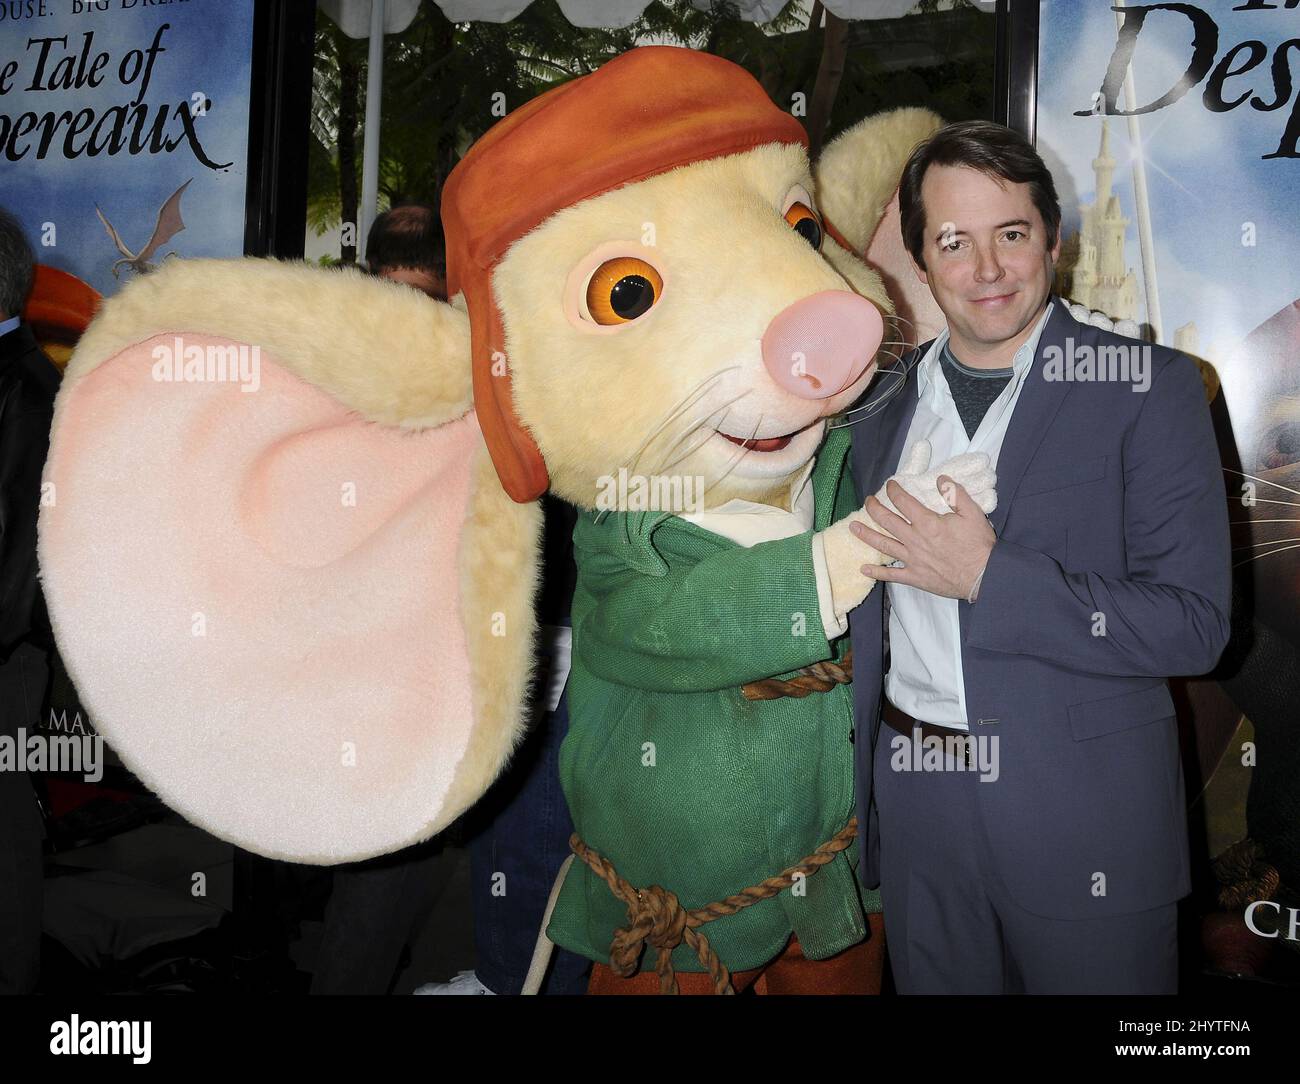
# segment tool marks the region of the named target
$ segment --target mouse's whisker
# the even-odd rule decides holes
[[[899,392],[904,385],[904,381],[897,378],[899,374],[885,374],[895,376],[894,380],[886,386],[885,384],[876,385],[868,398],[859,405],[842,411],[832,416],[827,428],[838,428],[865,420],[880,413]]]
[[[898,314],[892,314],[885,318],[886,333],[889,337],[898,341],[910,349],[920,339],[918,327],[914,322]]]
[[[1253,555],[1241,561],[1235,562],[1233,566],[1234,568],[1260,560],[1266,557],[1296,549],[1300,549],[1300,542],[1293,544],[1280,546],[1267,552]]]
[[[1284,543],[1295,543],[1300,542],[1300,538],[1280,538],[1256,543],[1245,544],[1233,547],[1233,551],[1242,550],[1256,549],[1264,547],[1280,545]],[[1261,554],[1258,556],[1263,556],[1266,554]]]
[[[711,373],[696,384],[666,415],[655,427],[636,450],[628,467],[629,474],[634,473],[640,462],[641,457],[660,433],[708,393],[711,384],[725,374],[742,366],[738,364]]]
[[[712,378],[707,379],[689,393],[663,418],[645,438],[637,448],[628,467],[629,473],[634,473],[640,464],[642,457],[658,437],[682,415],[706,395]]]
[[[1223,469],[1225,473],[1233,473],[1249,480],[1258,482],[1275,487],[1289,493],[1300,495],[1300,490],[1293,489],[1276,482],[1230,468],[1224,467]]]
[[[661,464],[656,470],[655,474],[662,474],[686,459],[711,438],[713,430],[723,423],[732,406],[750,393],[748,389],[727,402],[715,408],[691,424],[667,446]],[[706,427],[710,430],[703,438],[686,452],[669,462],[669,458],[678,447],[701,429]],[[716,421],[712,419],[721,412],[723,416]]]
[[[740,454],[736,456],[712,486],[706,486],[706,491],[721,483],[751,450],[742,444],[739,448]],[[761,412],[746,440],[751,440],[755,438],[758,429],[761,425],[763,416]]]
[[[882,374],[896,378],[888,386],[876,391],[864,404],[844,412],[835,421],[830,424],[830,428],[837,428],[858,423],[876,415],[894,398],[900,393],[906,382],[906,372],[887,371]]]
[[[713,434],[713,426],[701,439],[696,442],[685,452],[670,464],[662,468],[663,472],[669,470],[678,463],[687,459],[710,440]],[[719,426],[723,424],[730,413],[729,406],[715,424]],[[700,427],[696,426],[687,434],[688,436],[698,431]]]

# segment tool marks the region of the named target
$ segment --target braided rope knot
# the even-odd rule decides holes
[[[610,967],[619,977],[628,978],[637,972],[643,948],[647,946],[655,951],[655,968],[660,977],[661,992],[677,993],[677,986],[671,963],[671,954],[685,939],[699,954],[702,935],[695,935],[689,926],[690,917],[674,893],[656,884],[639,890],[633,889],[628,904],[628,924],[615,931],[610,954]],[[700,961],[708,966],[707,955]],[[626,893],[618,893],[622,899]]]
[[[655,950],[655,970],[659,978],[661,995],[679,993],[671,959],[673,951],[684,942],[693,949],[704,970],[710,974],[717,994],[734,994],[730,973],[698,927],[772,897],[793,884],[797,878],[810,876],[848,847],[857,836],[857,820],[854,816],[839,832],[798,863],[756,885],[699,908],[686,910],[673,892],[657,884],[638,889],[621,876],[610,861],[586,844],[575,831],[570,840],[571,849],[595,874],[605,881],[614,895],[628,908],[628,924],[616,930],[611,944],[610,967],[619,977],[628,978],[637,972],[641,954],[646,945]]]

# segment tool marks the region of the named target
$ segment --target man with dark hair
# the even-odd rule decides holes
[[[402,203],[376,217],[367,236],[366,257],[367,267],[372,274],[410,285],[437,299],[446,300],[446,278],[445,245],[437,212],[424,204]]]
[[[920,270],[925,271],[924,233],[926,222],[922,200],[922,184],[930,166],[962,166],[1011,183],[1026,185],[1028,195],[1043,223],[1046,250],[1056,252],[1060,231],[1061,213],[1053,178],[1034,148],[1014,130],[992,122],[968,121],[947,126],[920,146],[905,165],[899,188],[900,224],[905,247]]]
[[[1050,291],[1060,247],[1060,210],[1050,174],[1028,141],[998,124],[968,122],[947,126],[914,151],[900,186],[901,230],[915,270],[946,317],[947,330],[909,355],[903,389],[853,444],[853,472],[864,496],[876,492],[916,441],[929,440],[934,461],[967,451],[985,451],[997,467],[998,508],[988,518],[950,478],[938,480],[952,513],[939,516],[892,484],[887,489],[899,515],[869,499],[866,512],[892,538],[855,524],[854,533],[895,560],[869,572],[886,583],[852,614],[859,741],[859,809],[868,811],[863,870],[881,885],[891,966],[900,992],[1173,992],[1177,989],[1176,901],[1189,891],[1188,850],[1177,729],[1166,677],[1202,673],[1215,665],[1228,636],[1230,565],[1225,496],[1201,380],[1192,360],[1174,351],[1078,323]]]
[[[41,480],[60,373],[41,351],[21,312],[33,282],[34,258],[18,221],[0,209],[0,734],[17,743],[19,730],[36,730],[47,677],[47,653],[52,640],[37,577],[36,532]],[[0,993],[32,992],[39,972],[42,879],[41,824],[34,794],[22,772],[0,769]]]

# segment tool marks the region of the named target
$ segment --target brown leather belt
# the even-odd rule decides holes
[[[882,704],[881,717],[883,722],[898,733],[910,737],[918,728],[922,739],[933,736],[942,739],[967,733],[953,728],[919,721],[895,706],[882,696]]]

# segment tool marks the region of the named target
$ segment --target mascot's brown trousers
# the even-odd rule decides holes
[[[805,959],[797,938],[793,937],[780,955],[762,967],[731,974],[733,988],[738,993],[752,986],[755,994],[787,995],[880,994],[884,960],[884,928],[882,914],[870,914],[868,918],[871,937],[826,960]],[[659,978],[653,969],[644,969],[630,978],[619,978],[608,965],[598,963],[593,966],[588,995],[631,994],[659,994]],[[713,980],[706,972],[676,972],[680,994],[714,994]]]

